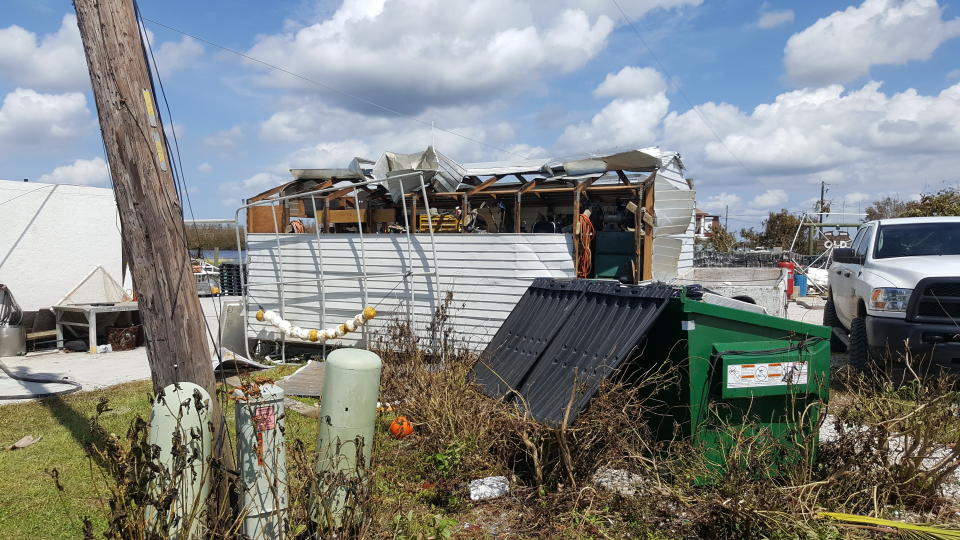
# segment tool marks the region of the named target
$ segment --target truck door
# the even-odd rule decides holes
[[[851,318],[857,316],[857,306],[860,302],[861,295],[857,295],[858,291],[864,294],[864,298],[870,295],[870,291],[862,292],[862,285],[863,267],[867,260],[867,256],[873,243],[873,239],[874,227],[865,227],[865,231],[860,239],[860,244],[854,247],[853,251],[857,256],[862,258],[863,263],[849,264],[847,266],[850,270],[850,287],[848,299]]]
[[[850,273],[850,277],[845,277],[848,281],[847,285],[848,289],[845,294],[847,304],[846,308],[851,319],[857,316],[859,298],[857,294],[857,285],[861,278],[866,257],[872,243],[874,230],[872,226],[868,226],[862,229],[864,231],[859,240],[859,244],[853,246],[854,253],[858,256],[863,258],[864,263],[850,263],[846,265]]]
[[[835,308],[840,321],[849,328],[850,321],[856,314],[855,309],[851,313],[850,306],[852,302],[854,277],[852,265],[848,263],[834,262],[829,269],[834,274],[830,276],[831,290]],[[851,247],[855,252],[863,241],[867,227],[859,228]]]

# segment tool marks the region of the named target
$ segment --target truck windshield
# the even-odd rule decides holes
[[[887,225],[882,225],[877,235],[874,251],[874,259],[886,258],[933,255],[960,255],[960,222],[931,222],[922,223]]]

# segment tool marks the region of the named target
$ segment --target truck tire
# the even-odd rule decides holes
[[[865,372],[871,369],[872,364],[869,345],[866,332],[865,317],[855,317],[851,322],[850,337],[848,350],[849,356],[849,362],[851,366],[859,371]]]
[[[823,325],[835,329],[845,330],[837,315],[832,297],[828,297],[824,306],[823,321]],[[847,344],[843,342],[840,338],[831,332],[831,350],[835,352],[843,352],[847,350]]]

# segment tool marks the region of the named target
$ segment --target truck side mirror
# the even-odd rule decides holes
[[[852,264],[864,264],[864,256],[856,254],[852,248],[838,248],[834,250],[833,257],[834,261],[841,263]]]

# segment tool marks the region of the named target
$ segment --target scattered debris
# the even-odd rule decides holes
[[[31,435],[26,435],[8,447],[7,449],[11,451],[25,448],[38,442],[44,437],[40,436],[35,438]]]
[[[215,370],[230,369],[238,370],[245,369],[269,369],[271,366],[251,360],[225,347],[221,347],[221,353],[218,357],[215,352],[212,359],[213,366]]]
[[[593,481],[599,486],[607,490],[612,491],[624,496],[633,496],[637,494],[644,483],[644,479],[639,475],[621,469],[601,468],[593,475]]]
[[[293,373],[279,380],[277,383],[284,391],[287,395],[313,397],[320,397],[322,392],[325,375],[325,362],[309,361]]]
[[[806,297],[800,297],[796,299],[796,303],[807,309],[814,310],[823,310],[826,302],[824,298],[820,297]]]
[[[319,418],[319,407],[315,405],[312,406],[297,400],[287,397],[284,399],[284,408],[310,418]]]
[[[470,493],[470,499],[474,501],[488,500],[500,497],[506,494],[510,491],[508,480],[505,476],[493,476],[471,481],[468,486]]]

